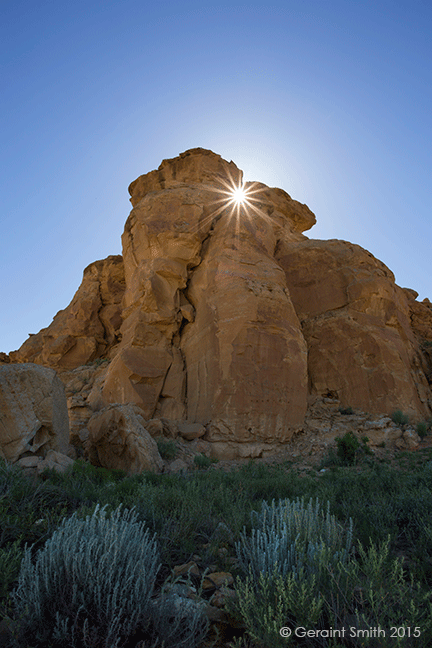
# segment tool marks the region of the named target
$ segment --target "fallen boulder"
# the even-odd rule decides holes
[[[50,450],[55,450],[67,455],[69,448],[69,421],[64,386],[53,369],[30,363],[20,364],[0,364],[0,452],[7,461],[14,463],[24,457],[40,456],[44,459]]]
[[[163,465],[156,443],[144,426],[144,419],[137,414],[134,406],[114,404],[103,409],[92,416],[87,425],[89,437],[86,443],[86,450],[88,457],[92,464],[110,469],[121,469],[130,474],[136,474],[144,471],[161,472]]]

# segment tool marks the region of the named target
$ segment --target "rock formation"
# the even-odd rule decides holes
[[[53,369],[32,364],[0,364],[0,456],[11,462],[16,462],[21,459],[38,457],[42,460],[53,450],[66,455],[69,448],[69,427],[67,407],[64,387]]]
[[[121,302],[125,288],[123,262],[122,256],[117,255],[91,264],[85,269],[82,283],[69,306],[57,314],[49,327],[40,331],[37,335],[31,335],[19,350],[10,354],[11,362],[32,362],[60,370],[72,369],[107,354],[111,347],[118,339],[121,322]]]
[[[211,442],[213,454],[223,457],[256,456],[290,440],[295,433],[307,428],[307,411],[322,398],[371,413],[387,415],[397,408],[420,420],[432,414],[432,307],[428,301],[416,302],[416,292],[398,287],[390,270],[367,251],[349,242],[310,240],[302,233],[312,227],[316,219],[308,207],[292,199],[286,192],[257,183],[246,183],[249,199],[243,206],[231,203],[228,188],[242,184],[242,172],[232,163],[205,149],[192,149],[171,160],[164,160],[158,169],[140,177],[129,186],[133,208],[125,225],[122,256],[95,262],[85,270],[83,281],[69,307],[57,314],[52,324],[25,342],[20,349],[0,362],[36,362],[62,371],[62,380],[80,382],[79,394],[70,393],[69,404],[77,434],[98,411],[112,404],[130,404],[139,407],[144,421],[158,419],[205,426],[204,441]],[[106,357],[107,363],[83,387],[84,364]]]
[[[156,472],[161,472],[163,463],[158,451],[156,443],[144,427],[144,421],[141,415],[137,413],[132,405],[112,405],[94,414],[88,423],[89,437],[86,444],[89,458],[91,463],[112,469],[116,468],[124,470],[130,473],[140,473],[146,470]]]
[[[375,413],[390,413],[396,408],[413,415],[426,416],[429,412],[430,387],[422,367],[419,345],[412,327],[410,317],[411,310],[406,292],[395,284],[393,274],[385,265],[359,246],[339,240],[322,241],[306,240],[296,243],[284,243],[277,256],[278,261],[285,271],[288,288],[301,324],[308,349],[309,388],[311,396],[336,395],[344,406],[351,406]]]

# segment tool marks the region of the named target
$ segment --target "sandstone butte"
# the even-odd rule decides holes
[[[254,203],[233,210],[226,200],[226,183],[242,183],[242,171],[209,150],[195,148],[163,162],[158,169],[137,178],[129,187],[133,208],[126,222],[122,240],[122,255],[94,262],[84,270],[83,281],[68,307],[56,315],[51,325],[32,336],[9,357],[2,353],[3,362],[40,364],[56,370],[65,383],[74,384],[77,368],[100,359],[97,377],[69,400],[71,421],[77,433],[100,409],[110,413],[112,404],[132,405],[142,421],[157,420],[199,424],[216,457],[253,456],[252,447],[272,448],[301,431],[308,413],[322,398],[377,415],[402,410],[418,421],[432,416],[432,306],[428,299],[418,303],[415,291],[398,287],[391,271],[364,248],[342,240],[311,240],[303,234],[317,222],[313,213],[282,190],[257,183],[246,183]]]

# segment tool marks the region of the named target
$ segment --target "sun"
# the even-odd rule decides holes
[[[247,193],[244,187],[245,186],[237,186],[231,193],[231,199],[234,204],[239,205],[239,206],[244,204],[247,200]]]
[[[247,223],[258,217],[266,219],[269,218],[262,204],[267,201],[262,189],[266,186],[255,182],[243,182],[241,178],[235,179],[229,174],[226,178],[218,177],[218,186],[207,185],[207,188],[219,195],[212,203],[214,209],[208,218],[214,219],[218,217],[226,211],[228,218],[228,222],[234,219],[236,232],[239,235],[241,223]]]

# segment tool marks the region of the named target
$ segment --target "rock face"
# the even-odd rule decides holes
[[[56,316],[50,326],[28,340],[9,357],[0,358],[3,363],[31,361],[62,370],[64,379],[80,385],[78,392],[69,391],[71,418],[77,438],[89,419],[95,424],[94,413],[112,404],[129,404],[139,407],[144,420],[181,421],[212,444],[212,454],[225,457],[258,456],[291,439],[294,433],[308,428],[306,412],[322,398],[371,413],[388,414],[398,408],[418,419],[432,415],[432,306],[427,300],[419,304],[414,291],[397,287],[390,270],[363,248],[344,241],[312,241],[302,233],[312,227],[316,219],[308,207],[292,199],[286,192],[257,183],[246,183],[247,203],[234,205],[228,190],[242,184],[242,172],[232,163],[205,149],[193,149],[171,160],[164,160],[158,169],[140,177],[129,186],[133,208],[125,225],[122,257],[110,257],[86,268],[82,284],[70,305]],[[99,358],[111,360],[96,373],[79,366]],[[124,426],[110,408],[103,415],[106,426]],[[101,439],[103,426],[91,435]],[[94,377],[84,386],[86,372]]]
[[[300,326],[287,289],[283,271],[273,257],[280,239],[297,240],[303,236],[298,232],[314,222],[313,214],[286,194],[260,185],[254,188],[254,209],[259,217],[248,217],[245,207],[233,210],[224,194],[225,182],[241,183],[241,171],[214,154],[197,150],[174,161],[162,163],[160,171],[138,179],[131,187],[133,210],[128,219],[122,241],[126,283],[123,306],[122,341],[107,374],[103,394],[106,402],[133,402],[141,406],[147,419],[157,416],[207,424],[209,440],[239,442],[260,440],[266,442],[285,441],[303,421],[307,402],[307,352]]]
[[[163,464],[156,443],[144,427],[144,422],[131,405],[112,405],[94,414],[88,423],[89,437],[87,443],[87,450],[91,463],[111,469],[122,469],[129,473],[140,473],[146,470],[154,472],[160,472]]]
[[[308,348],[308,366],[310,396],[324,396],[328,394],[338,398],[343,406],[350,406],[374,413],[390,413],[397,408],[414,415],[428,416],[429,410],[430,388],[422,367],[421,352],[411,324],[410,309],[406,292],[395,284],[393,274],[385,265],[359,246],[339,240],[324,241],[307,240],[295,243],[284,244],[276,257],[284,269],[288,286]]]
[[[0,364],[0,456],[11,462],[15,462],[24,457],[45,457],[53,449],[65,455],[69,448],[69,432],[68,415],[64,387],[54,370],[33,364]]]
[[[69,306],[58,313],[49,327],[30,337],[19,350],[11,353],[10,358],[12,362],[32,362],[45,365],[58,370],[73,369],[107,353],[117,340],[121,323],[121,302],[125,286],[124,281],[123,258],[119,256],[110,256],[104,260],[94,262],[85,269],[82,283]]]

